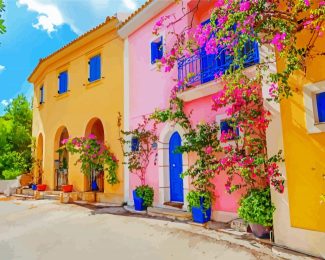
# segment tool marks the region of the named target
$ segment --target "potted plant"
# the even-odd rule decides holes
[[[78,154],[79,157],[75,164],[81,163],[81,169],[82,173],[89,177],[91,183],[91,187],[93,191],[97,191],[98,189],[96,178],[100,173],[107,172],[107,182],[112,185],[119,183],[117,176],[118,161],[114,154],[110,150],[108,146],[101,142],[97,140],[97,136],[91,134],[87,137],[77,137],[70,139],[65,139],[62,141],[62,145],[58,151],[59,152],[65,149],[72,154]],[[69,189],[73,189],[70,185]]]
[[[241,199],[240,204],[238,211],[239,216],[249,223],[251,229],[254,235],[259,238],[269,238],[273,223],[273,215],[275,208],[271,201],[271,197],[270,188],[268,187],[263,189],[252,189]]]
[[[72,192],[73,188],[73,185],[62,185],[61,188],[62,186],[62,191],[66,193],[71,192]]]
[[[207,222],[210,221],[211,217],[211,206],[212,202],[211,199],[212,195],[208,193],[195,191],[193,190],[188,193],[186,198],[189,204],[189,209],[191,210],[192,214],[193,221],[197,223],[201,223],[202,224]]]
[[[146,184],[146,174],[147,168],[150,162],[152,155],[156,153],[156,142],[158,141],[158,137],[156,134],[156,124],[150,125],[150,120],[145,116],[142,123],[139,123],[138,127],[131,131],[126,131],[120,130],[120,133],[123,134],[123,138],[120,134],[119,142],[120,141],[124,155],[128,160],[128,168],[132,174],[134,174],[139,178],[141,185],[137,186],[133,191],[133,198],[134,202],[135,210],[140,211],[144,210],[148,207],[153,205],[154,193],[154,189]],[[118,126],[121,130],[121,114],[119,114],[118,121]],[[125,152],[124,146],[129,144],[130,148]]]
[[[45,191],[47,186],[46,184],[37,184],[37,191]]]
[[[188,193],[186,198],[189,204],[189,209],[192,213],[193,221],[201,224],[205,223],[211,219],[211,209],[213,197],[213,192],[215,187],[212,181],[215,175],[215,166],[217,162],[216,152],[220,151],[220,144],[217,138],[219,127],[216,123],[201,123],[194,128],[190,127],[188,131],[184,136],[184,144],[176,150],[183,153],[195,152],[197,156],[197,159],[194,164],[189,167],[182,175],[182,177],[186,176],[190,176],[192,185],[194,189]]]
[[[153,202],[154,195],[154,191],[153,188],[147,185],[143,185],[136,187],[136,188],[133,192],[134,204],[135,210],[140,211],[146,210],[148,206],[149,207],[152,206]]]

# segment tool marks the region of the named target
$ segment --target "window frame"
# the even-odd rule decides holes
[[[151,65],[155,65],[157,61],[158,59],[158,61],[162,59],[164,52],[164,38],[165,38],[163,34],[159,34],[159,35],[151,39],[149,46],[150,46],[150,61]],[[161,57],[159,58],[155,58],[157,59],[153,60],[152,44],[156,42],[157,40],[161,39],[161,47],[162,45],[161,52]],[[158,50],[159,52],[159,47]]]
[[[325,92],[325,81],[320,81],[313,83],[304,85],[303,88],[303,96],[305,112],[306,127],[307,131],[309,134],[320,133],[325,132],[325,122],[319,122],[318,113],[317,103],[316,99],[316,95],[320,93]]]

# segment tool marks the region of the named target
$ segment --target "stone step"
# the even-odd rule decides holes
[[[175,219],[183,221],[191,220],[192,218],[192,214],[189,212],[184,211],[182,210],[166,208],[150,207],[147,210],[149,216],[162,217],[164,217],[175,220]]]
[[[44,191],[43,194],[46,195],[55,195],[59,196],[61,192],[62,191]]]
[[[239,218],[232,220],[230,226],[233,229],[239,232],[247,232],[248,230],[248,225],[243,219]]]
[[[34,196],[29,195],[17,194],[12,194],[13,197],[20,199],[34,199]]]
[[[59,200],[60,199],[59,195],[49,194],[44,194],[43,197],[43,199],[54,200]]]
[[[21,189],[21,194],[24,195],[34,196],[34,190],[30,189]]]

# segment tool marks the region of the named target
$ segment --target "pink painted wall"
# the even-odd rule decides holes
[[[174,78],[177,78],[177,70],[175,67],[170,73],[158,72],[155,67],[150,63],[150,43],[156,37],[152,35],[152,29],[155,23],[161,16],[173,14],[177,17],[181,17],[183,14],[181,9],[181,5],[175,5],[173,4],[154,18],[146,23],[129,37],[130,94],[130,126],[132,130],[141,120],[143,115],[149,115],[157,108],[163,109],[167,107],[171,89],[175,84]],[[217,113],[211,110],[211,95],[185,104],[185,109],[188,113],[193,109],[192,120],[193,124],[203,121],[208,122],[214,121]],[[226,194],[224,186],[225,180],[225,176],[220,175],[215,178],[216,190],[216,200],[213,206],[213,209],[231,212],[236,212],[238,196],[230,195]],[[152,158],[151,163],[148,168],[147,173],[147,184],[153,187],[155,191],[155,204],[158,204],[158,186],[159,188],[158,163],[154,165],[154,158]],[[209,15],[206,10],[210,10],[204,6],[197,14],[195,18],[197,24],[207,19]],[[130,179],[130,198],[132,198],[132,191],[140,183],[137,177],[131,174]],[[189,19],[184,19],[176,25],[176,30],[180,30],[185,27]],[[163,127],[159,126],[158,135]],[[189,158],[189,161],[193,160],[193,158]]]

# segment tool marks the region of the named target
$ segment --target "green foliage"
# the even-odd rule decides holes
[[[0,178],[4,178],[3,171],[10,171],[23,173],[32,169],[32,157],[31,146],[32,140],[31,136],[32,126],[32,113],[31,106],[25,96],[19,95],[6,107],[4,116],[0,117]],[[15,174],[7,174],[7,176],[12,176]]]
[[[153,205],[154,192],[153,188],[147,185],[142,185],[137,187],[136,188],[136,193],[138,197],[142,198],[144,202],[143,204],[145,207],[149,207]]]
[[[4,25],[4,21],[5,20],[1,19],[2,15],[1,13],[5,11],[5,6],[3,2],[3,0],[0,0],[0,34],[2,34],[6,32],[6,27]]]
[[[210,208],[212,203],[212,194],[209,192],[195,191],[193,190],[188,193],[186,198],[189,204],[189,208],[191,211],[192,207],[199,207],[201,206],[200,202],[203,201],[203,209],[206,210]]]
[[[1,172],[4,179],[14,179],[18,176],[22,174],[27,170],[28,166],[26,162],[24,157],[19,153],[15,151],[9,151],[0,155],[0,172]]]
[[[253,189],[248,192],[246,196],[241,199],[240,204],[238,211],[239,216],[249,223],[255,223],[260,224],[264,226],[273,226],[273,215],[275,208],[271,200],[271,195],[269,187],[264,189]]]
[[[159,110],[157,109],[150,117],[150,119],[156,121],[154,122],[163,123],[169,121],[177,123],[182,127],[185,129],[190,129],[191,127],[189,119],[189,115],[188,117],[183,110],[184,106],[183,101],[180,99],[176,98],[170,100],[170,104],[169,109],[163,110]]]
[[[108,173],[106,178],[108,183],[112,185],[119,183],[117,175],[118,161],[114,154],[110,152],[109,147],[103,143],[97,140],[97,136],[90,134],[88,138],[84,137],[77,137],[70,139],[65,139],[62,141],[62,145],[58,151],[59,153],[63,153],[65,150],[73,154],[77,154],[79,157],[75,164],[81,163],[81,169],[82,173],[92,178],[96,177],[99,173],[105,171]],[[62,166],[65,170],[67,167],[67,161],[65,164],[63,159],[62,162]]]

